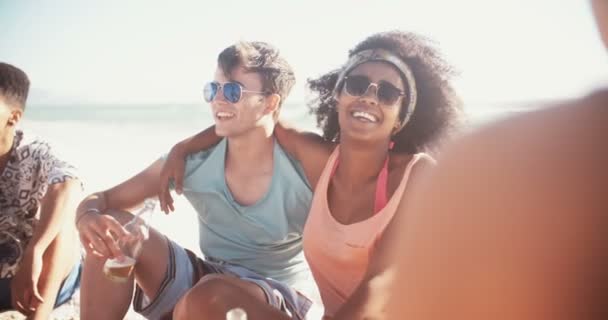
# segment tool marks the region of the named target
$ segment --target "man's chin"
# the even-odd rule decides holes
[[[216,123],[215,132],[215,134],[220,137],[224,137],[225,138],[230,136],[231,135],[231,131],[224,128],[218,127]]]

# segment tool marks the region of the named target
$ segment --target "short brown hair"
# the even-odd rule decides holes
[[[0,94],[5,100],[7,104],[15,105],[24,110],[30,86],[30,82],[25,72],[16,67],[6,63],[0,62]]]
[[[240,42],[225,49],[218,55],[218,65],[227,77],[236,67],[241,66],[249,72],[256,72],[262,77],[263,87],[263,91],[267,94],[278,94],[281,98],[280,106],[289,94],[295,82],[295,75],[292,68],[282,56],[281,57],[277,48],[265,42],[253,41],[255,42]]]

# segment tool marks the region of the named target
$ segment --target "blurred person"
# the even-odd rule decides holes
[[[398,266],[385,270],[378,280],[376,290],[381,293],[392,287],[389,305],[372,298],[367,301],[370,318],[435,320],[444,319],[486,319],[525,320],[608,319],[608,199],[606,193],[608,189],[608,89],[601,89],[586,96],[543,108],[486,126],[454,142],[442,153],[434,170],[425,173],[413,193],[414,201],[403,203],[399,209],[410,214],[398,222],[399,233],[397,246],[383,258],[389,260],[397,256]],[[608,0],[591,1],[603,41],[608,45]]]

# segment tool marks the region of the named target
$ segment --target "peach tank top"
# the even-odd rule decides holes
[[[385,206],[368,219],[348,225],[344,225],[334,219],[329,209],[327,196],[328,186],[339,156],[339,146],[329,158],[316,187],[310,212],[304,230],[304,251],[313,275],[320,291],[326,315],[332,316],[355,290],[365,275],[377,240],[381,237],[386,227],[392,219],[396,211],[406,186],[412,167],[420,158],[429,156],[422,153],[416,154],[408,164],[401,182],[391,198]],[[386,177],[377,184],[386,186]],[[378,204],[378,195],[376,195],[376,204]]]

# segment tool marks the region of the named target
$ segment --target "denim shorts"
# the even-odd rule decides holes
[[[55,308],[67,302],[73,295],[75,291],[79,288],[82,269],[82,264],[79,262],[71,271],[63,282],[56,299]],[[12,278],[7,278],[5,279],[0,279],[0,311],[13,309],[11,299],[11,283]]]
[[[313,302],[301,293],[283,283],[260,275],[243,267],[223,262],[198,259],[194,254],[168,239],[169,247],[169,260],[166,275],[156,296],[151,298],[146,296],[138,285],[136,289],[132,308],[147,319],[169,319],[173,309],[181,297],[196,284],[199,279],[206,274],[222,274],[234,276],[244,281],[254,283],[262,289],[266,296],[268,303],[294,319],[304,320]]]

